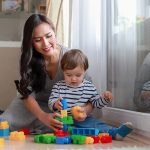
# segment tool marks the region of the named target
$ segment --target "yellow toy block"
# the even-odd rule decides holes
[[[1,122],[0,123],[0,129],[4,129],[9,128],[9,125],[7,121],[3,121]]]
[[[0,138],[0,146],[3,146],[4,144],[4,138]]]
[[[10,133],[9,140],[25,140],[25,137],[24,132],[21,131],[17,132],[19,131],[14,131]]]
[[[61,110],[61,117],[64,118],[62,117],[67,117],[68,115],[67,114],[67,110]]]

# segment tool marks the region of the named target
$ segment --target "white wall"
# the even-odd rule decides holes
[[[16,88],[14,82],[14,80],[19,78],[19,63],[20,51],[20,47],[18,43],[16,42],[0,42],[0,109],[3,110],[6,108],[16,95]]]

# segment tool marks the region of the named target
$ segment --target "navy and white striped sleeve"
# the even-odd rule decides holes
[[[94,107],[101,109],[103,107],[107,105],[110,101],[100,96],[97,91],[95,86],[92,84],[91,85],[91,89],[92,95],[90,99],[90,101]]]

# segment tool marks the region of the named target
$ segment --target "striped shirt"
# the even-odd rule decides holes
[[[70,109],[75,106],[84,106],[88,101],[92,103],[93,106],[100,109],[105,106],[109,103],[109,100],[106,99],[101,97],[100,96],[97,91],[95,86],[89,81],[85,79],[84,79],[82,83],[77,87],[73,87],[66,84],[64,80],[62,80],[56,83],[53,87],[52,92],[49,98],[49,102],[48,103],[50,110],[54,111],[53,108],[54,103],[56,102],[59,97],[63,98],[67,100],[68,110],[69,110],[68,113],[70,113]]]

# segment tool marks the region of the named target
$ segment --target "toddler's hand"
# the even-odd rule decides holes
[[[54,109],[61,110],[62,110],[62,106],[61,99],[63,98],[58,98],[56,102],[54,104]]]
[[[106,91],[102,93],[102,97],[110,101],[113,99],[112,93],[110,91]]]

